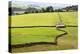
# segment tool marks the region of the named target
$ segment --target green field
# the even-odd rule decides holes
[[[57,28],[18,28],[16,29],[12,29],[12,37],[11,41],[12,39],[12,44],[21,44],[35,42],[54,42],[55,41],[55,37],[58,35],[64,33],[55,29]],[[16,42],[16,40],[17,40],[17,41]]]
[[[38,42],[54,42],[56,36],[57,36],[63,33],[62,31],[59,31],[55,28],[57,27],[41,27],[39,28],[11,28],[11,43],[12,45],[21,44],[27,43]],[[50,13],[39,13],[35,14],[37,13],[32,14],[28,14],[18,15],[11,16],[11,27],[26,26],[54,26],[59,22],[59,18],[58,13],[54,12]],[[46,44],[42,45],[38,45],[29,47],[17,48],[15,48],[11,51],[16,52],[25,52],[29,51],[27,52],[32,51],[40,51],[53,50],[57,50],[68,49],[72,49],[77,48],[77,38],[78,40],[77,36],[78,37],[77,33],[78,29],[77,27],[67,27],[62,30],[64,30],[68,32],[68,34],[63,36],[64,37],[60,37],[58,40],[58,44],[57,46],[53,45],[44,45]],[[60,14],[61,18],[65,25],[69,25],[78,26],[78,16],[77,12],[60,12]]]
[[[58,45],[51,45],[47,44],[41,45],[36,45],[29,47],[15,48],[12,49],[12,52],[29,52],[42,51],[46,51],[59,50],[64,50],[73,49],[77,49],[78,47],[78,33],[77,35],[78,31],[76,26],[76,28],[72,27],[68,28],[70,27],[65,28],[65,29],[68,33],[69,34],[62,37],[61,36],[58,40]]]
[[[57,22],[59,22],[59,18],[58,13],[54,12],[56,13],[39,13],[35,14],[37,13],[31,14],[18,15],[12,16],[12,21],[11,19],[12,23],[11,26],[41,26],[39,25],[43,26],[41,25],[46,26],[46,25],[49,26],[56,25]],[[78,12],[61,12],[60,14],[63,21],[66,25],[77,25],[77,23],[78,19],[75,18],[78,18],[77,13]]]

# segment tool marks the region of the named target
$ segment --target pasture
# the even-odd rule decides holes
[[[33,42],[54,42],[55,41],[55,37],[60,34],[64,32],[58,31],[57,32],[56,28],[18,28],[16,29],[12,29],[12,37],[11,41],[12,39],[12,44],[21,44]],[[17,40],[17,41],[16,42],[16,40]]]
[[[55,13],[36,13],[38,14],[34,13],[35,14],[31,13],[33,14],[29,14],[17,15],[11,16],[11,26],[49,26],[56,25],[57,22],[59,22],[59,17],[57,12],[53,12]],[[66,25],[77,25],[77,23],[78,19],[75,18],[78,18],[77,13],[78,12],[61,12],[60,15],[63,21]]]
[[[55,42],[55,37],[63,33],[62,31],[59,31],[55,28],[57,27],[41,27],[39,28],[11,28],[11,45],[22,44],[26,43],[41,42]],[[60,21],[59,18],[58,14],[57,12],[54,12],[50,13],[38,13],[30,14],[16,15],[11,16],[11,27],[15,27],[30,26],[56,26],[56,24]],[[77,44],[78,34],[77,36],[78,32],[78,27],[67,27],[62,29],[63,30],[64,30],[68,32],[68,34],[63,36],[64,37],[60,37],[58,40],[58,45],[48,45],[50,44],[46,45],[47,44],[41,45],[37,45],[29,47],[16,48],[12,48],[12,52],[26,52],[35,51],[39,51],[54,50],[73,49],[77,48]],[[63,21],[65,25],[78,26],[78,16],[77,12],[59,12],[60,15],[62,20]]]

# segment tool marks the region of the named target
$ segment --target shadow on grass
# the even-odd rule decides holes
[[[36,45],[43,45],[41,44],[45,45],[44,44],[56,45],[56,41],[55,43],[51,42],[35,42],[33,43],[27,43],[23,44],[11,45],[12,48],[19,48],[24,47],[28,47]]]
[[[44,27],[57,27],[55,26],[17,26],[15,27],[8,27],[11,28],[33,28]],[[77,27],[79,26],[73,25],[65,25],[65,27]]]

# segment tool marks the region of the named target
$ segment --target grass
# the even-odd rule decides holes
[[[46,46],[46,44],[42,45],[36,45],[28,47],[17,48],[13,48],[12,51],[13,52],[29,52],[42,51],[46,51],[59,50],[64,50],[73,49],[77,49],[78,47],[78,36],[77,31],[78,33],[78,28],[76,27],[68,27],[64,29],[68,32],[68,34],[64,36],[59,38],[58,41],[58,45],[51,45],[47,44]]]
[[[78,13],[76,12],[68,12],[64,13],[65,12],[61,13],[60,14],[62,18],[61,18],[65,25],[76,25],[77,27],[78,23],[78,18],[77,20],[78,16]]]
[[[17,29],[12,29],[12,34],[11,32],[12,36],[12,40],[11,38],[12,42],[12,44],[21,44],[35,42],[54,42],[55,41],[55,37],[58,35],[64,33],[55,29],[57,28],[15,28]],[[17,41],[16,42],[16,40],[17,40]]]
[[[56,25],[57,22],[59,22],[59,18],[58,13],[54,12],[55,13],[39,13],[35,14],[37,13],[32,14],[28,14],[18,15],[10,16],[12,17],[11,19],[12,23],[11,21],[11,26],[47,26],[45,25],[49,26]],[[77,12],[60,12],[60,15],[63,21],[66,25],[77,25],[78,19],[77,20],[78,17]]]
[[[55,37],[58,35],[62,34],[63,32],[56,30],[56,29],[55,27],[47,28],[43,27],[45,28],[41,27],[43,28],[12,28],[11,30],[11,44],[13,45],[26,43],[37,42],[44,42],[42,41],[49,42],[54,42]],[[68,34],[64,36],[59,38],[58,41],[58,45],[54,46],[56,45],[45,45],[47,44],[41,45],[37,45],[29,47],[17,48],[12,48],[12,51],[15,52],[27,52],[36,51],[40,51],[55,50],[59,50],[72,49],[76,49],[77,47],[78,37],[78,33],[77,35],[78,31],[78,28],[76,27],[67,27],[63,29],[68,32]],[[35,14],[37,13],[32,14],[28,14],[18,15],[11,16],[11,25],[12,27],[15,26],[52,26],[57,25],[55,24],[59,22],[59,18],[56,12],[52,13],[39,13]],[[65,25],[74,25],[78,26],[78,16],[77,12],[60,12],[60,14],[61,18]]]
[[[44,13],[46,14],[42,13],[39,13],[35,14],[28,14],[20,15],[16,16],[18,15],[12,16],[12,25],[10,26],[41,26],[39,25],[43,26],[50,25],[48,26],[55,25],[58,20],[58,18],[57,13]],[[56,19],[57,19],[57,20],[56,21]]]

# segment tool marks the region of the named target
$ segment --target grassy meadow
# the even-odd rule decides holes
[[[42,51],[48,51],[59,50],[63,50],[76,49],[78,48],[78,33],[77,35],[78,31],[76,26],[76,28],[72,27],[69,28],[70,27],[65,28],[65,29],[68,33],[68,35],[64,35],[64,36],[59,38],[58,41],[58,45],[51,45],[47,44],[41,45],[36,45],[28,47],[17,48],[13,48],[12,51],[13,52],[29,52]]]
[[[18,28],[16,29],[12,29],[12,37],[11,41],[12,39],[12,44],[15,44],[13,45],[17,44],[21,44],[35,42],[55,42],[55,37],[58,35],[64,33],[55,29],[57,28]],[[16,42],[16,40],[17,40],[17,41]]]
[[[59,22],[59,17],[57,12],[53,12],[55,13],[36,13],[38,14],[34,13],[35,14],[31,13],[33,14],[29,14],[17,15],[11,16],[11,22],[12,20],[11,24],[12,22],[11,26],[47,26],[45,25],[49,26],[56,25],[57,22]],[[78,18],[77,13],[78,12],[61,12],[60,15],[63,21],[66,25],[77,25],[77,22],[79,20],[75,18]]]
[[[55,28],[57,27],[42,27],[38,28],[11,28],[11,43],[12,45],[21,44],[27,43],[38,42],[54,42],[54,40],[56,36],[61,34],[64,32],[60,31],[59,31]],[[58,40],[58,45],[51,45],[47,44],[49,45],[43,44],[45,45],[36,45],[29,47],[16,48],[12,48],[12,52],[27,52],[36,51],[40,51],[55,50],[59,50],[72,49],[76,49],[78,44],[77,45],[78,40],[77,42],[78,38],[78,27],[65,27],[67,28],[62,29],[68,32],[68,34],[63,36],[64,37],[60,37]],[[58,24],[59,20],[59,17],[57,12],[52,12],[50,13],[36,13],[30,14],[16,15],[11,16],[11,27],[28,26],[55,26],[57,22]],[[59,12],[62,20],[63,21],[65,25],[73,25],[78,26],[78,18],[77,14],[78,16],[77,12]]]

